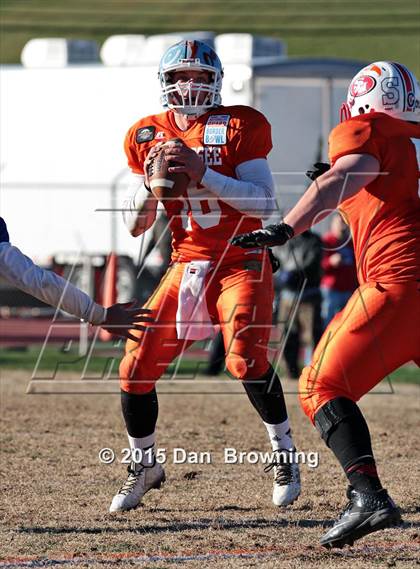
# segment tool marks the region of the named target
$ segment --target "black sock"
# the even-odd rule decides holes
[[[127,393],[121,389],[121,401],[122,411],[128,433],[131,437],[140,438],[146,437],[152,434],[155,430],[158,414],[158,400],[156,391],[154,388],[151,392],[144,394]]]
[[[358,491],[376,491],[381,490],[382,486],[377,474],[375,461],[373,455],[369,430],[366,422],[360,410],[356,404],[350,400],[346,400],[347,409],[351,409],[351,413],[334,427],[327,440],[327,444],[339,461],[348,479],[351,486]]]
[[[271,424],[278,424],[283,422],[288,418],[285,401],[279,378],[271,366],[265,375],[258,379],[248,380],[243,380],[243,385],[252,404],[257,411],[264,422]]]

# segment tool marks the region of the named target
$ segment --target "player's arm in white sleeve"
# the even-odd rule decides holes
[[[122,206],[123,212],[123,220],[131,235],[136,237],[142,234],[152,226],[156,218],[156,214],[158,201],[146,186],[144,175],[131,172],[127,193],[124,198]]]
[[[269,218],[277,209],[277,203],[275,198],[274,183],[268,161],[264,158],[258,158],[244,162],[237,166],[235,171],[237,179],[221,174],[207,167],[201,181],[201,184],[225,202],[243,213],[265,219]]]
[[[46,303],[59,308],[93,324],[100,325],[107,319],[107,309],[96,303],[86,294],[58,275],[51,271],[43,269],[35,264],[16,247],[9,242],[0,242],[0,275],[11,285],[16,287]]]

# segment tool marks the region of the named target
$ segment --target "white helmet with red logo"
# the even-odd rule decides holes
[[[342,110],[344,118],[348,118],[371,112],[381,112],[402,120],[420,122],[420,86],[414,74],[401,64],[393,62],[379,61],[366,66],[353,78],[348,89],[347,102]]]

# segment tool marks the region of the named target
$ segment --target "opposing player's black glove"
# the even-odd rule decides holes
[[[267,227],[247,233],[236,236],[231,241],[232,245],[244,248],[267,247],[282,245],[294,236],[294,232],[292,227],[284,223],[268,225]]]
[[[327,163],[319,162],[315,162],[317,163],[314,163],[311,169],[306,172],[306,176],[309,178],[313,181],[315,180],[326,172],[330,169],[330,165]]]

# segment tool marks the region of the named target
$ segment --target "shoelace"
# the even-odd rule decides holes
[[[126,481],[121,488],[118,493],[120,494],[127,495],[132,492],[143,470],[143,468],[141,468],[137,471],[134,470],[129,467],[128,470],[129,475]]]
[[[341,521],[351,509],[353,505],[353,504],[350,500],[346,505],[344,509],[338,517],[336,518],[335,523],[337,523]]]
[[[347,504],[345,505],[344,509],[337,519],[337,521],[339,521],[346,515],[348,511],[350,511],[353,505],[353,502],[351,498],[351,495],[348,490],[347,496],[348,500]]]
[[[275,468],[275,475],[274,479],[276,484],[283,485],[287,485],[293,482],[293,478],[292,465],[287,463],[282,463],[274,461],[264,468],[264,472],[268,472]]]

